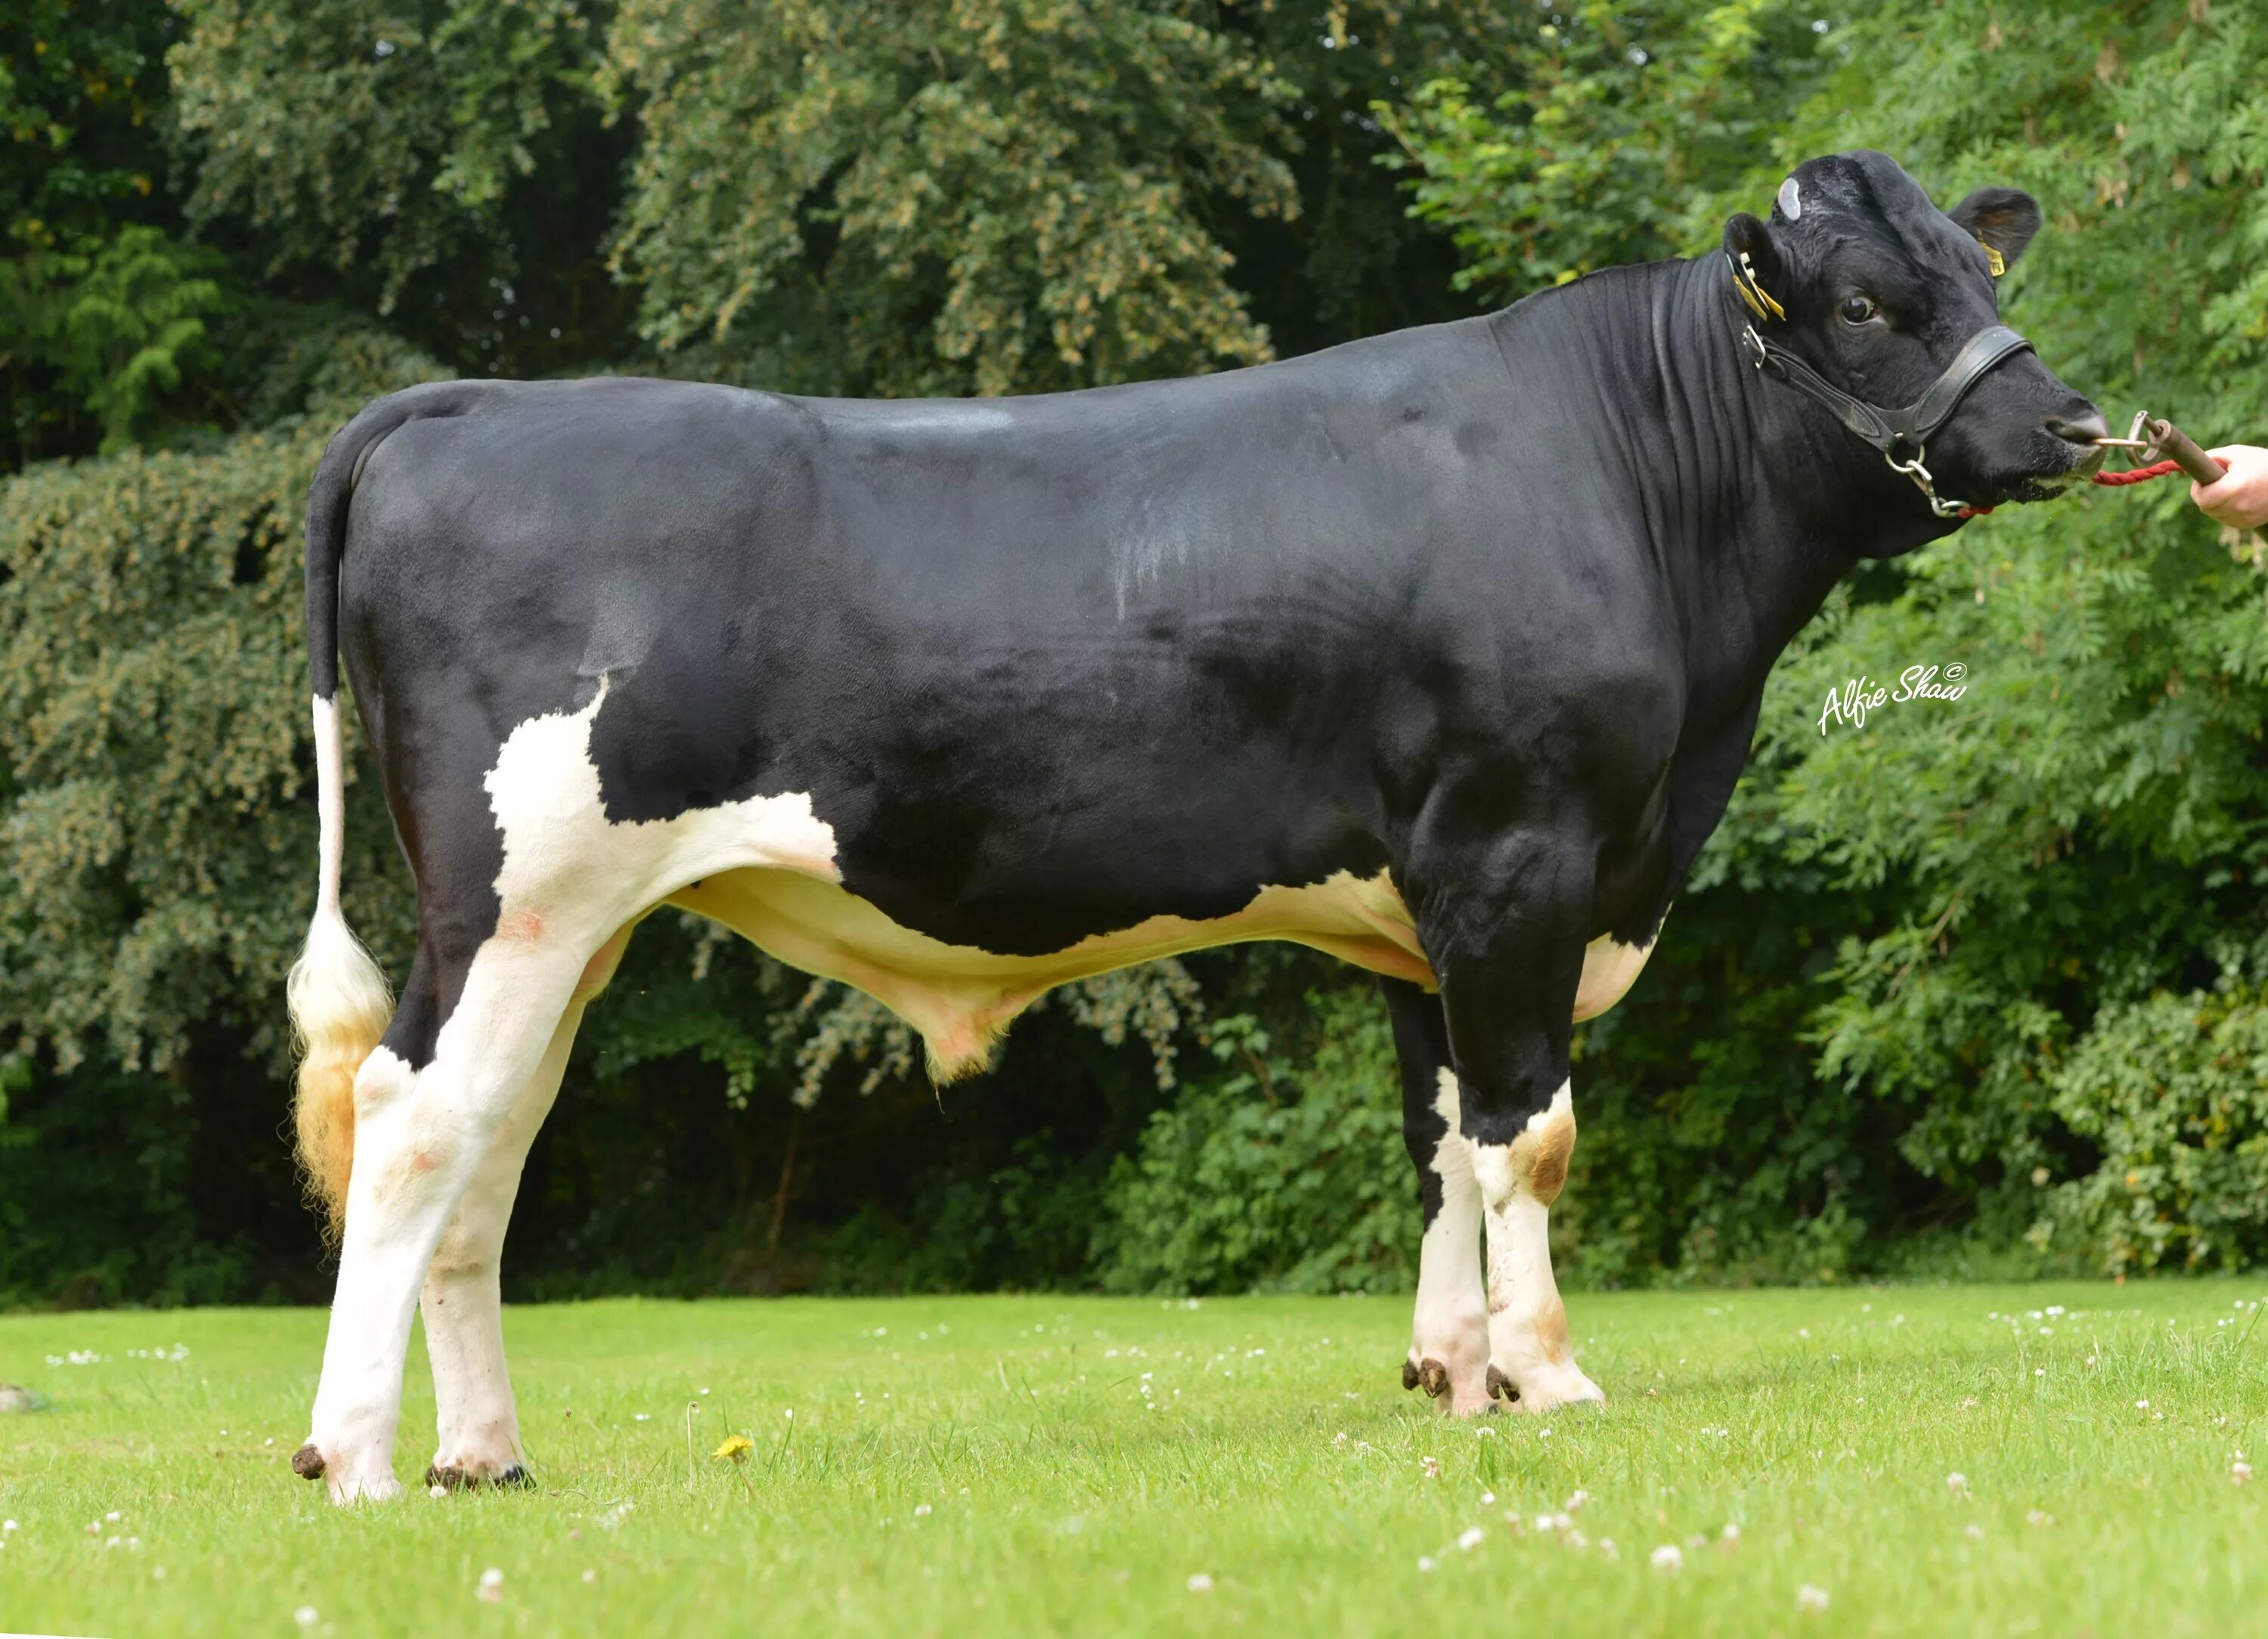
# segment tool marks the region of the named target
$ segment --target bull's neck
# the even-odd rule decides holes
[[[1862,558],[1901,554],[1948,532],[1917,503],[1911,487],[1818,408],[1753,367],[1740,339],[1745,321],[1719,256],[1610,270],[1535,298],[1592,356],[1614,440],[1600,457],[1622,476],[1631,520],[1643,529],[1675,604],[1684,649],[1691,710],[1706,721],[1746,709],[1788,642],[1817,611],[1835,583]],[[1525,305],[1496,316],[1499,325],[1515,319]]]

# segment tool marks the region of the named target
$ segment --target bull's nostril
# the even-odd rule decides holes
[[[2052,435],[2066,442],[2092,447],[2095,440],[2108,436],[2108,425],[2100,411],[2091,409],[2081,416],[2051,416],[2045,423],[2046,430]]]

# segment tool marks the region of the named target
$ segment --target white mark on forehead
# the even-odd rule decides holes
[[[1791,222],[1800,219],[1803,209],[1797,179],[1791,174],[1783,183],[1778,190],[1777,203],[1783,216]]]

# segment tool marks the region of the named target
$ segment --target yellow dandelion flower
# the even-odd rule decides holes
[[[712,1453],[713,1459],[730,1460],[737,1464],[744,1462],[747,1452],[753,1449],[753,1441],[746,1436],[735,1434],[725,1439]]]

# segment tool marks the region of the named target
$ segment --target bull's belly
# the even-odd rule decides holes
[[[1379,974],[1434,988],[1436,981],[1405,904],[1387,871],[1366,879],[1342,871],[1319,885],[1262,887],[1242,909],[1226,917],[1200,921],[1159,915],[1123,930],[1092,936],[1057,952],[1037,956],[1007,955],[944,942],[896,922],[872,902],[819,877],[786,870],[753,867],[716,874],[673,894],[668,902],[716,920],[790,966],[856,987],[889,1007],[924,1038],[934,1073],[943,1079],[983,1066],[1005,1026],[1047,990],[1067,982],[1196,950],[1267,938],[1302,944]],[[1626,947],[1603,937],[1588,946],[1573,1015],[1579,1022],[1610,1008],[1634,981],[1652,947]]]
[[[1311,886],[1263,886],[1241,911],[1205,922],[1159,915],[1123,930],[1088,937],[1063,950],[1040,956],[1007,955],[944,942],[896,922],[871,902],[830,882],[788,871],[750,868],[712,877],[674,894],[668,902],[715,919],[790,966],[855,986],[889,1007],[924,1037],[936,1074],[947,1077],[983,1065],[1005,1025],[1050,988],[1103,973],[1204,948],[1265,938],[1302,943],[1374,972],[1432,986],[1433,979],[1405,906],[1385,872],[1366,881],[1344,871]]]

